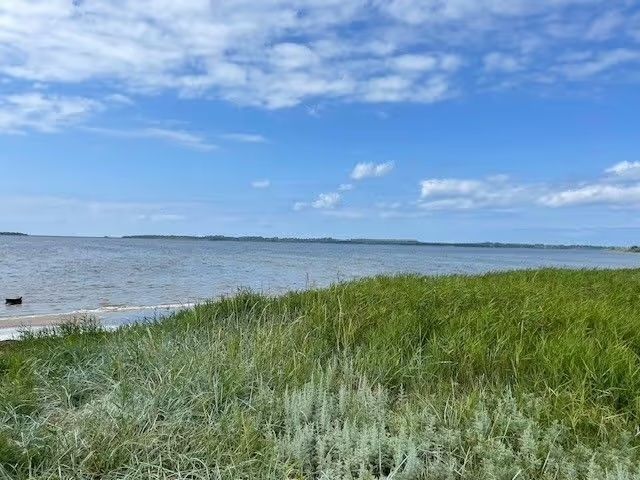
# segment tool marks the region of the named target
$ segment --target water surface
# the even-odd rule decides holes
[[[324,286],[337,281],[385,273],[389,274],[411,272],[425,274],[476,273],[547,266],[574,268],[640,268],[640,255],[600,250],[507,249],[416,246],[289,243],[270,243],[191,240],[26,237],[0,237],[0,298],[23,295],[25,304],[19,307],[0,306],[0,318],[49,314],[61,314],[83,310],[99,312],[132,311],[142,306],[184,305],[235,292],[240,287],[271,293],[316,286]]]

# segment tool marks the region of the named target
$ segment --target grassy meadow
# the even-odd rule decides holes
[[[186,311],[158,323],[105,332],[88,321],[65,325],[43,335],[26,335],[23,342],[0,345],[0,478],[69,479],[437,479],[640,479],[640,270],[570,271],[549,269],[476,276],[421,277],[415,276],[382,277],[341,284],[325,289],[271,297],[245,292]]]

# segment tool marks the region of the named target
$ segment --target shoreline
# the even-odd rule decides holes
[[[311,237],[267,237],[250,235],[246,236],[210,235],[135,235],[109,236],[102,235],[90,236],[47,235],[39,234],[10,233],[3,235],[0,231],[0,236],[28,238],[56,238],[122,240],[175,240],[223,242],[274,243],[315,244],[401,246],[449,247],[464,248],[511,249],[552,250],[628,250],[629,247],[618,245],[586,244],[536,243],[505,242],[493,241],[455,242],[426,241],[414,239],[357,238]]]
[[[183,304],[172,304],[153,306],[121,307],[107,307],[96,309],[79,310],[63,313],[36,314],[6,317],[0,317],[0,342],[14,340],[21,330],[30,329],[37,330],[56,326],[76,318],[86,316],[95,317],[104,328],[112,328],[140,321],[156,319],[167,316],[176,312],[194,307],[196,303],[187,303]]]
[[[636,479],[640,464],[636,432],[640,413],[633,399],[640,397],[636,375],[640,360],[627,343],[640,340],[640,277],[637,270],[582,270],[543,269],[473,276],[423,277],[412,275],[378,276],[326,288],[273,297],[246,292],[199,306],[196,316],[187,313],[149,328],[105,327],[104,333],[82,337],[82,328],[51,340],[0,343],[0,407],[10,412],[1,440],[15,451],[11,478],[107,477],[118,471],[140,479],[157,472],[171,476],[180,468],[197,478],[210,478],[212,464],[233,478],[289,477],[313,478],[319,475],[316,465],[326,465],[325,478],[335,478],[335,472],[358,471],[370,478],[398,470],[411,461],[410,479],[423,472],[465,471],[467,480],[486,477],[486,464],[505,478],[538,478],[544,464],[549,478],[566,466],[569,480],[575,472],[615,472],[619,465],[631,466],[619,476]],[[190,440],[167,443],[167,434]],[[340,440],[346,448],[331,449]],[[438,457],[421,454],[437,450]],[[305,448],[313,443],[324,450]],[[140,457],[149,461],[141,469]],[[364,444],[361,439],[381,438]]]

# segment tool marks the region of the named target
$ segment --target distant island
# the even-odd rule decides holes
[[[18,232],[0,232],[0,236],[28,236],[27,234]]]
[[[640,253],[640,246],[633,246],[628,249],[629,252],[637,253]]]
[[[279,237],[247,236],[226,236],[222,235],[200,236],[154,235],[132,235],[120,237],[124,239],[154,239],[177,240],[196,240],[219,241],[252,242],[279,243],[304,243],[337,244],[376,245],[432,246],[449,247],[504,248],[554,249],[578,249],[601,250],[610,249],[613,247],[586,245],[559,245],[491,242],[461,243],[431,242],[425,242],[409,239],[366,239],[362,238],[348,239],[337,239],[329,237],[317,238]]]

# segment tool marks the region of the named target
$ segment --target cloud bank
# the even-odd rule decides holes
[[[96,105],[79,98],[50,98],[58,107],[43,124],[26,115],[29,109],[19,98],[30,92],[35,81],[55,89],[96,84],[129,105],[135,96],[172,92],[180,96],[219,99],[237,104],[272,109],[291,107],[310,101],[434,103],[472,92],[481,84],[548,85],[579,82],[596,77],[606,82],[612,75],[632,81],[640,59],[640,12],[633,2],[610,2],[603,0],[339,0],[228,0],[224,1],[196,0],[169,2],[165,0],[33,0],[0,3],[0,78],[17,100],[5,97],[0,105],[0,127],[6,132],[29,128],[48,131],[95,109]],[[235,136],[237,141],[260,142],[260,137]],[[6,119],[16,112],[21,122]],[[505,45],[497,52],[495,45]]]

